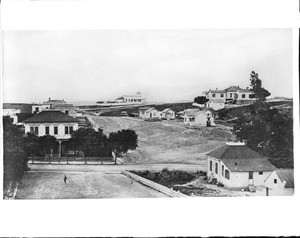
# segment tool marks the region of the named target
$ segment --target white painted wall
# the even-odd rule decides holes
[[[211,108],[215,110],[223,109],[225,107],[225,103],[219,103],[211,102],[207,102],[206,105],[207,108]]]
[[[73,126],[73,131],[78,130],[78,123],[66,123],[60,124],[56,123],[48,124],[32,123],[28,124],[26,122],[25,127],[25,133],[30,132],[30,127],[38,127],[38,136],[42,136],[46,135],[46,127],[49,127],[49,135],[55,136],[58,139],[67,139],[71,138],[71,135],[69,134],[65,134],[65,126],[69,126],[67,127]],[[58,134],[55,135],[54,132],[54,127],[57,126],[58,128]]]

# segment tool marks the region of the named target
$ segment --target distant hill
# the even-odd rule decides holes
[[[3,103],[3,109],[21,109],[21,113],[32,113],[32,105],[34,104],[22,103]]]

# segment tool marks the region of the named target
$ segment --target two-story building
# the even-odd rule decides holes
[[[39,113],[35,114],[31,117],[22,121],[25,127],[25,133],[30,132],[35,134],[39,136],[50,135],[55,137],[59,143],[59,156],[61,156],[61,145],[63,141],[68,141],[71,137],[72,133],[78,129],[79,120],[64,113],[59,110],[44,110]]]

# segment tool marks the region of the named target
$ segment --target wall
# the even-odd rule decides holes
[[[283,190],[286,183],[286,181],[281,181],[276,172],[277,171],[273,171],[267,179],[266,178],[265,185],[267,187],[272,189],[270,190]],[[274,183],[274,179],[277,179],[277,184]]]
[[[73,126],[73,131],[77,130],[78,128],[78,123],[65,123],[61,124],[55,123],[48,123],[42,124],[36,123],[33,123],[29,124],[25,124],[25,133],[30,132],[30,127],[36,127],[40,128],[38,129],[39,131],[38,136],[42,136],[46,135],[45,133],[45,129],[48,125],[49,127],[49,135],[55,136],[58,139],[67,139],[71,138],[71,135],[69,134],[65,134],[65,126]],[[56,135],[54,135],[54,127],[57,126],[58,128],[58,134]]]

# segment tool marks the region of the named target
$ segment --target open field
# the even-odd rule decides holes
[[[32,172],[28,173],[24,176],[22,184],[19,188],[16,199],[82,199],[89,198],[87,199],[98,198],[136,198],[167,197],[167,196],[153,189],[147,187],[119,173],[91,172],[72,172]],[[63,178],[64,174],[68,177],[66,185],[64,182]]]
[[[102,128],[106,134],[107,133],[123,129],[134,129],[138,135],[138,146],[137,150],[131,152],[123,158],[126,163],[146,163],[150,164],[169,163],[198,164],[203,164],[203,160],[206,153],[224,144],[225,142],[234,138],[230,130],[231,128],[225,126],[209,127],[205,127],[198,129],[189,129],[184,127],[182,120],[151,122],[144,121],[138,118],[124,117],[114,117],[88,116],[90,120],[95,128]]]

